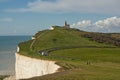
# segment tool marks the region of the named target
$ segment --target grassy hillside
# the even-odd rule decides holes
[[[31,55],[35,55],[32,53],[38,53],[38,51],[49,49],[54,48],[72,47],[82,47],[80,46],[87,47],[89,46],[93,47],[91,46],[102,47],[115,47],[114,45],[106,43],[102,43],[102,44],[95,41],[92,41],[87,38],[81,36],[82,33],[85,33],[83,32],[81,32],[75,29],[67,29],[59,27],[55,27],[55,29],[53,30],[47,30],[41,31],[34,35],[34,36],[36,39],[25,42],[19,44],[20,49],[20,53],[28,56]]]
[[[55,29],[53,30],[46,30],[40,31],[34,35],[35,39],[20,43],[19,45],[20,49],[20,51],[19,53],[26,56],[43,59],[55,60],[57,64],[61,66],[61,69],[59,69],[60,72],[53,74],[47,75],[40,77],[35,77],[27,80],[30,80],[74,80],[119,80],[120,78],[120,47],[119,49],[120,41],[119,43],[120,37],[119,39],[120,34],[113,34],[93,33],[87,32],[76,30],[78,29],[68,29],[60,27],[55,27]],[[40,51],[47,51],[48,49],[48,54],[47,56],[43,56],[37,53]]]
[[[118,80],[120,79],[119,75],[120,77],[120,48],[88,48],[77,48],[75,49],[68,49],[56,51],[51,52],[50,55],[50,56],[43,57],[47,58],[46,57],[52,60],[56,60],[58,65],[59,65],[63,68],[59,70],[61,71],[60,72],[53,74],[47,75],[40,77],[36,77],[29,79],[25,79],[28,80],[60,80]]]

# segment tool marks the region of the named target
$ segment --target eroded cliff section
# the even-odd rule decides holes
[[[32,58],[18,54],[17,52],[16,55],[16,62],[15,66],[16,70],[16,80],[30,78],[38,76],[46,75],[47,74],[51,74],[57,72],[60,67],[61,66],[56,65],[55,62],[56,61],[51,61],[38,59]]]

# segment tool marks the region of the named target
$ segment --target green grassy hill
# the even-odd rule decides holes
[[[20,43],[19,45],[20,49],[20,51],[19,53],[23,55],[36,58],[53,60],[58,61],[55,63],[61,66],[60,72],[54,74],[46,75],[41,77],[37,77],[29,79],[30,80],[74,80],[119,80],[120,68],[120,47],[119,49],[120,42],[120,38],[117,36],[120,36],[120,34],[114,34],[92,33],[88,32],[80,31],[76,29],[67,29],[62,27],[58,27],[54,26],[54,30],[46,30],[40,31],[34,35],[35,39]],[[37,54],[41,51],[47,51],[48,55],[47,56],[43,56],[39,54]]]
[[[67,29],[60,27],[55,27],[55,29],[53,30],[47,30],[41,31],[35,34],[34,37],[37,39],[27,41],[27,42],[20,43],[19,45],[20,49],[20,53],[24,55],[35,55],[32,53],[38,53],[38,51],[49,49],[54,48],[63,48],[72,47],[70,48],[75,47],[93,47],[91,46],[98,47],[115,47],[114,45],[106,43],[102,43],[102,44],[95,41],[88,40],[90,39],[82,36],[81,35],[81,34],[85,34],[85,32],[82,32],[75,29]]]

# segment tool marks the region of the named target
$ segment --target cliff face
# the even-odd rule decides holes
[[[32,78],[30,77],[40,76],[48,74],[54,73],[59,69],[57,68],[61,68],[57,65],[56,65],[54,61],[50,61],[37,59],[32,58],[21,55],[17,53],[16,54],[16,65],[15,63],[16,71],[16,79],[18,80],[19,79]]]

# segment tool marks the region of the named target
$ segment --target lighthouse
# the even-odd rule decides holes
[[[66,21],[65,20],[64,27],[65,28],[70,28],[70,25],[66,23],[68,22]]]

